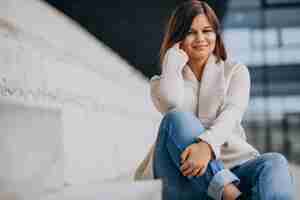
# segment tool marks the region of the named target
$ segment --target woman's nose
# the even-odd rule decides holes
[[[205,37],[203,33],[202,32],[198,32],[197,35],[196,39],[199,41],[205,40]]]

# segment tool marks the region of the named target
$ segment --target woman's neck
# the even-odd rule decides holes
[[[191,68],[191,69],[193,72],[198,81],[202,81],[201,80],[203,73],[207,60],[208,59],[202,59],[200,60],[190,60],[188,63],[188,64]]]

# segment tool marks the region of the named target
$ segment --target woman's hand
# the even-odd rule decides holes
[[[207,166],[209,162],[212,158],[212,152],[211,147],[207,143],[200,141],[200,142],[189,145],[184,151],[181,155],[181,162],[182,164],[180,169],[183,175],[188,177],[195,176],[200,176],[204,174],[206,170]]]
[[[188,62],[189,58],[185,51],[180,48],[180,42],[174,44],[171,48],[167,50],[163,60],[162,67],[163,65],[163,70],[174,69],[174,68],[179,71],[182,70],[186,63]]]

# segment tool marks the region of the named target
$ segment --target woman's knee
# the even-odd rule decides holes
[[[293,187],[292,178],[289,171],[288,166],[288,162],[286,158],[282,154],[278,153],[266,153],[265,155],[264,153],[265,165],[265,175],[267,175],[266,179],[261,179],[264,180],[270,180],[272,181],[267,184],[271,184],[272,189],[270,193],[272,193],[274,198],[271,197],[267,199],[293,199]]]
[[[192,143],[196,142],[197,137],[204,131],[204,129],[200,121],[199,120],[193,113],[189,112],[171,111],[166,114],[163,119],[161,125],[163,132],[168,134],[168,138],[172,138],[172,142],[182,147],[185,147]]]
[[[171,124],[174,128],[179,129],[184,129],[189,126],[196,122],[197,124],[198,125],[203,128],[203,126],[201,122],[196,117],[192,112],[175,111],[171,111],[167,113],[166,113],[162,121],[163,122],[169,124]]]
[[[278,168],[280,166],[288,166],[288,162],[286,158],[282,154],[278,153],[266,153],[262,155],[262,157],[264,165],[266,165],[270,167],[274,167]]]
[[[262,170],[263,168],[261,175],[271,177],[277,179],[281,179],[281,177],[285,177],[285,179],[289,179],[290,177],[290,176],[288,168],[288,163],[287,159],[281,154],[279,153],[267,153],[262,155]]]
[[[259,171],[259,176],[257,180],[261,188],[260,191],[268,191],[260,195],[269,197],[265,199],[291,199],[293,187],[291,177],[289,173],[288,166],[288,162],[286,158],[282,154],[278,153],[265,153],[260,156],[260,160],[258,169]]]

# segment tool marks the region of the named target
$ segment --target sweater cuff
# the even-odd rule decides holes
[[[215,138],[212,135],[210,130],[206,130],[198,136],[198,140],[201,140],[207,143],[211,146],[213,152],[216,160],[220,158],[220,146],[214,143]]]

